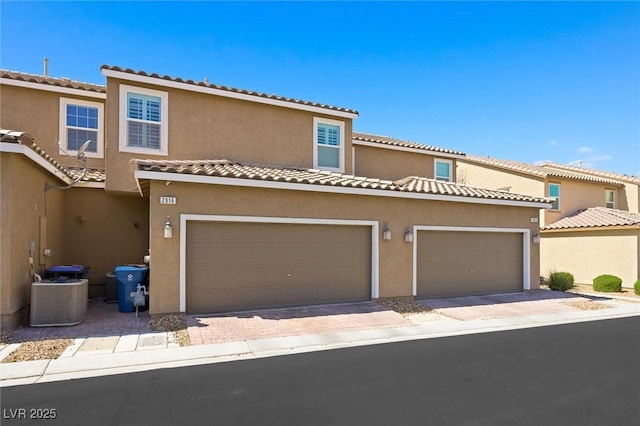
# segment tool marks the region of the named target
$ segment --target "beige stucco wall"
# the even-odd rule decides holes
[[[136,191],[135,181],[130,171],[129,160],[133,158],[176,159],[180,160],[225,159],[251,164],[281,167],[292,166],[312,168],[313,164],[313,117],[321,117],[344,121],[345,173],[351,173],[352,155],[351,145],[352,123],[350,119],[322,115],[304,111],[176,89],[108,78],[107,85],[108,96],[107,109],[107,173],[109,177],[106,190],[117,191]],[[124,152],[119,152],[119,100],[120,84],[153,89],[168,92],[168,157]]]
[[[456,159],[433,156],[433,155],[389,149],[372,147],[359,145],[354,145],[355,153],[355,175],[392,180],[398,180],[408,176],[420,176],[435,179],[434,168],[434,159],[439,158],[452,161],[452,181],[456,182]]]
[[[0,153],[0,192],[1,207],[0,211],[2,235],[0,239],[0,315],[2,328],[13,328],[28,315],[27,306],[30,300],[30,290],[34,273],[43,274],[45,269],[63,261],[62,222],[62,208],[64,195],[62,191],[45,191],[45,183],[59,185],[61,182],[21,155]],[[29,260],[29,251],[30,241],[35,241],[35,247],[32,270]],[[52,256],[46,258],[43,254],[44,247],[52,250]]]
[[[547,182],[545,196],[548,196],[548,183],[560,183],[560,202],[558,211],[550,210],[545,210],[542,214],[543,218],[542,225],[550,224],[579,210],[591,207],[605,207],[605,189],[617,189],[616,187],[599,183],[584,182],[568,180],[562,180],[553,178],[549,178]]]
[[[545,188],[544,179],[529,175],[521,174],[514,172],[509,172],[459,159],[457,163],[457,181],[468,186],[490,189],[501,189],[506,187],[510,187],[509,192],[539,197],[545,196]]]
[[[243,188],[217,185],[174,183],[170,186],[156,181],[151,183],[150,197],[151,289],[150,314],[174,312],[179,311],[180,229],[180,214],[205,214],[340,219],[378,220],[381,228],[387,222],[393,234],[391,241],[380,240],[379,249],[379,294],[380,298],[412,296],[412,244],[404,242],[403,234],[406,228],[415,225],[471,226],[528,228],[537,233],[537,223],[530,223],[530,217],[538,216],[538,209],[402,199],[394,198],[252,188]],[[538,244],[531,244],[531,271],[530,284],[532,289],[539,288],[539,261]],[[163,239],[163,225],[168,215],[174,226],[172,239]],[[175,205],[159,205],[159,196],[174,196],[178,200]]]
[[[140,264],[148,253],[149,243],[149,220],[148,201],[138,195],[114,195],[97,188],[73,188],[65,192],[64,219],[64,234],[63,245],[65,262],[90,266],[89,277],[90,287],[94,287],[90,293],[97,296],[104,292],[105,275],[119,265],[132,263]]]
[[[620,277],[623,281],[623,287],[632,287],[636,280],[640,278],[638,266],[640,262],[640,229],[633,230],[590,231],[558,232],[542,232],[540,245],[541,259],[541,273],[545,276],[554,271],[571,272],[574,276],[576,283],[592,284],[594,278],[602,274],[611,274]]]
[[[615,208],[622,210],[626,210],[633,213],[640,213],[640,185],[635,184],[631,183],[624,183],[624,187],[616,191]]]
[[[26,132],[33,135],[38,146],[62,165],[75,166],[79,165],[74,156],[59,155],[58,143],[60,136],[59,128],[60,112],[60,97],[82,100],[104,104],[104,100],[88,97],[83,97],[62,93],[5,85],[0,85],[0,128]],[[88,158],[87,165],[91,168],[104,168],[104,158]]]

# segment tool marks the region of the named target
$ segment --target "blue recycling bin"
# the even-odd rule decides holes
[[[148,272],[148,267],[130,266],[117,266],[115,269],[115,274],[118,285],[118,291],[119,311],[124,313],[133,312],[135,311],[134,301],[130,294],[136,291],[138,283],[145,286]]]
[[[88,277],[89,267],[82,265],[59,265],[46,269],[45,278],[50,279],[83,279]]]

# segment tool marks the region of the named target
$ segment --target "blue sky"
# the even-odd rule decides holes
[[[640,174],[640,2],[419,2],[397,3],[375,2],[334,3],[198,2],[17,2],[2,0],[1,6],[0,66],[5,69],[41,74],[43,57],[49,57],[49,75],[105,83],[99,66],[108,64],[196,80],[207,78],[213,83],[357,109],[361,116],[353,122],[355,130],[387,135],[476,154],[530,162],[549,160],[561,163],[582,162],[586,166],[636,175]]]

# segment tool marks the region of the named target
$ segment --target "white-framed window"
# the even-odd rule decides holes
[[[120,151],[156,155],[168,155],[168,93],[161,91],[125,85],[120,85],[120,101],[119,105],[120,115],[120,133],[119,147]]]
[[[614,207],[615,209],[615,190],[609,189],[605,189],[605,207],[613,209]]]
[[[448,182],[452,181],[452,161],[443,159],[434,159],[434,178],[439,181],[444,181]]]
[[[103,103],[60,97],[59,124],[59,134],[60,148],[59,153],[62,155],[76,155],[79,149],[85,142],[90,141],[88,148],[85,152],[86,157],[103,158],[104,154],[104,145],[103,141],[104,125],[104,107]]]
[[[560,184],[558,183],[549,183],[548,188],[549,188],[549,192],[548,196],[555,199],[554,203],[552,205],[551,210],[559,210],[560,194]]]
[[[345,168],[344,163],[345,142],[344,137],[344,122],[340,121],[322,118],[314,117],[313,123],[314,127],[313,134],[314,141],[313,162],[314,168],[332,171],[344,172]]]

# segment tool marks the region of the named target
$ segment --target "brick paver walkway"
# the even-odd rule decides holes
[[[258,311],[249,311],[212,316],[204,316],[192,315],[187,316],[188,331],[192,344],[207,344],[249,340],[276,337],[298,336],[302,335],[377,328],[412,326],[416,324],[401,315],[374,302],[364,302],[351,304],[335,305],[326,305],[296,308],[262,310]]]

